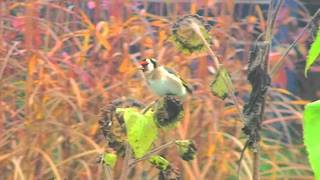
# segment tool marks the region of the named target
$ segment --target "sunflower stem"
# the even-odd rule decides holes
[[[209,53],[213,60],[216,68],[216,72],[221,66],[223,66],[220,62],[218,57],[217,56],[211,48],[209,44],[206,40],[202,33],[201,32],[200,27],[194,22],[192,22],[191,25],[192,28],[201,39],[207,48],[209,52]],[[244,122],[246,122],[245,121],[241,108],[240,104],[236,96],[235,95],[235,90],[233,86],[232,81],[231,83],[225,79],[224,80],[225,84],[226,84],[231,95],[231,98],[234,103],[234,104],[239,115],[241,121]]]

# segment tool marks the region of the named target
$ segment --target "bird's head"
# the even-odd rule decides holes
[[[148,73],[153,71],[156,67],[157,69],[157,64],[158,66],[156,59],[152,58],[147,58],[139,62],[140,66],[141,66],[140,68],[144,73]]]

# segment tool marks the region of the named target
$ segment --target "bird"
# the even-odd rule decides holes
[[[156,59],[154,58],[146,58],[139,62],[140,66],[140,71],[141,69],[143,73],[147,82],[148,87],[157,95],[160,96],[173,96],[184,97],[189,94],[192,94],[192,88],[188,85],[186,81],[184,80],[176,73],[171,69],[164,66],[159,65]]]

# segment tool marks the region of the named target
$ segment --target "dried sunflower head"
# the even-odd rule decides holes
[[[180,170],[178,168],[171,165],[165,170],[161,171],[160,171],[158,180],[181,180],[182,178]]]
[[[202,52],[200,51],[206,50],[206,46],[205,44],[196,31],[198,31],[198,29],[206,41],[210,44],[212,41],[210,34],[209,36],[210,25],[206,24],[205,22],[200,16],[196,15],[186,15],[175,22],[172,28],[172,34],[170,40],[176,45],[178,49],[185,53]]]
[[[158,127],[163,128],[167,128],[174,127],[174,126],[178,121],[182,119],[184,113],[183,112],[183,106],[180,100],[172,96],[166,96],[162,98],[155,104],[154,109],[154,118]]]
[[[118,99],[100,109],[100,118],[99,122],[100,128],[102,132],[108,143],[108,146],[112,149],[118,153],[116,154],[121,156],[124,155],[125,147],[125,143],[127,139],[125,126],[123,118],[120,114],[116,113],[116,109],[119,107],[133,107],[142,108],[143,106],[142,104],[134,100],[130,99]]]
[[[170,167],[170,162],[163,157],[158,155],[153,155],[155,156],[150,157],[149,162],[157,168],[162,171],[165,171],[169,169]]]
[[[196,150],[197,150],[195,145],[193,141],[189,140],[177,140],[176,143],[177,148],[179,153],[183,160],[187,161],[192,160],[193,160],[196,154]]]

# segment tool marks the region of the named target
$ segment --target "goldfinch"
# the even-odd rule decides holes
[[[159,66],[155,58],[148,58],[141,61],[140,62],[140,68],[142,71],[146,79],[147,83],[149,87],[153,92],[159,96],[165,96],[170,95],[182,97],[186,96],[188,93],[191,94],[192,90],[183,79],[182,79],[172,70],[163,66]]]

